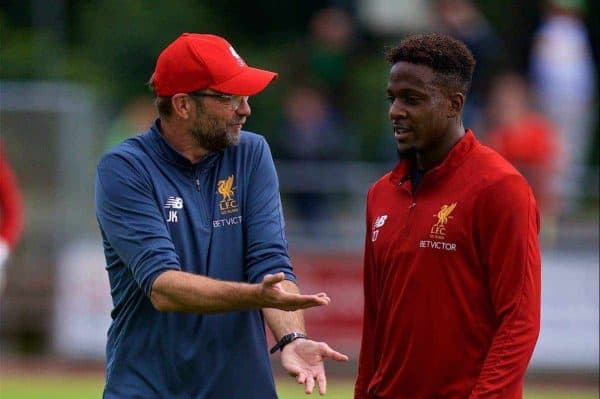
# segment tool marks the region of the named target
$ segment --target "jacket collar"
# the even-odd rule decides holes
[[[465,159],[467,154],[479,143],[470,129],[467,129],[464,136],[456,143],[442,163],[432,169],[425,174],[427,180],[439,179],[455,170]],[[411,164],[410,160],[402,159],[395,167],[390,174],[389,179],[395,185],[410,179],[410,172]]]

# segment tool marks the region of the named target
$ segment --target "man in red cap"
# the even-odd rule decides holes
[[[112,314],[113,321],[108,333],[106,384],[103,398],[125,398],[264,399],[277,398],[267,351],[264,324],[265,320],[277,341],[270,353],[280,350],[283,367],[311,392],[317,382],[321,394],[325,394],[326,382],[322,359],[348,360],[346,356],[331,349],[327,344],[307,339],[301,309],[329,304],[327,294],[303,295],[299,293],[288,254],[276,174],[269,148],[263,137],[241,130],[250,113],[249,97],[262,91],[278,75],[268,71],[249,67],[228,42],[218,36],[186,33],[180,36],[160,54],[150,84],[155,92],[159,118],[145,134],[125,141],[105,155],[99,163],[96,184],[96,213],[102,235],[114,307]]]

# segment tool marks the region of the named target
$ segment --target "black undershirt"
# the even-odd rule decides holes
[[[412,190],[413,194],[415,193],[417,188],[421,181],[426,171],[415,166],[415,163],[413,163],[409,171],[409,174],[411,181]]]

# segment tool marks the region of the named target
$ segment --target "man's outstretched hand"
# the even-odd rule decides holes
[[[324,293],[319,293],[311,295],[307,295],[290,292],[285,290],[282,284],[285,278],[285,273],[278,273],[276,274],[269,274],[265,275],[262,282],[259,286],[259,296],[262,303],[261,307],[281,309],[287,311],[292,311],[319,306],[328,305],[331,299]]]
[[[318,385],[319,393],[323,396],[326,392],[327,384],[325,371],[323,362],[326,357],[338,361],[348,361],[348,356],[334,350],[323,342],[318,342],[308,339],[297,339],[284,347],[281,356],[282,365],[289,374],[294,377],[299,384],[304,384],[306,394],[311,394],[315,386],[315,381]]]

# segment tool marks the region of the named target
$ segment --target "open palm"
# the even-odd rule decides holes
[[[287,372],[295,378],[299,384],[304,384],[306,393],[311,394],[314,388],[316,382],[319,388],[319,393],[323,396],[326,392],[326,388],[327,384],[323,360],[327,357],[337,361],[347,361],[348,357],[339,352],[335,351],[324,342],[318,342],[308,339],[298,339],[284,347],[281,357],[282,365]]]

